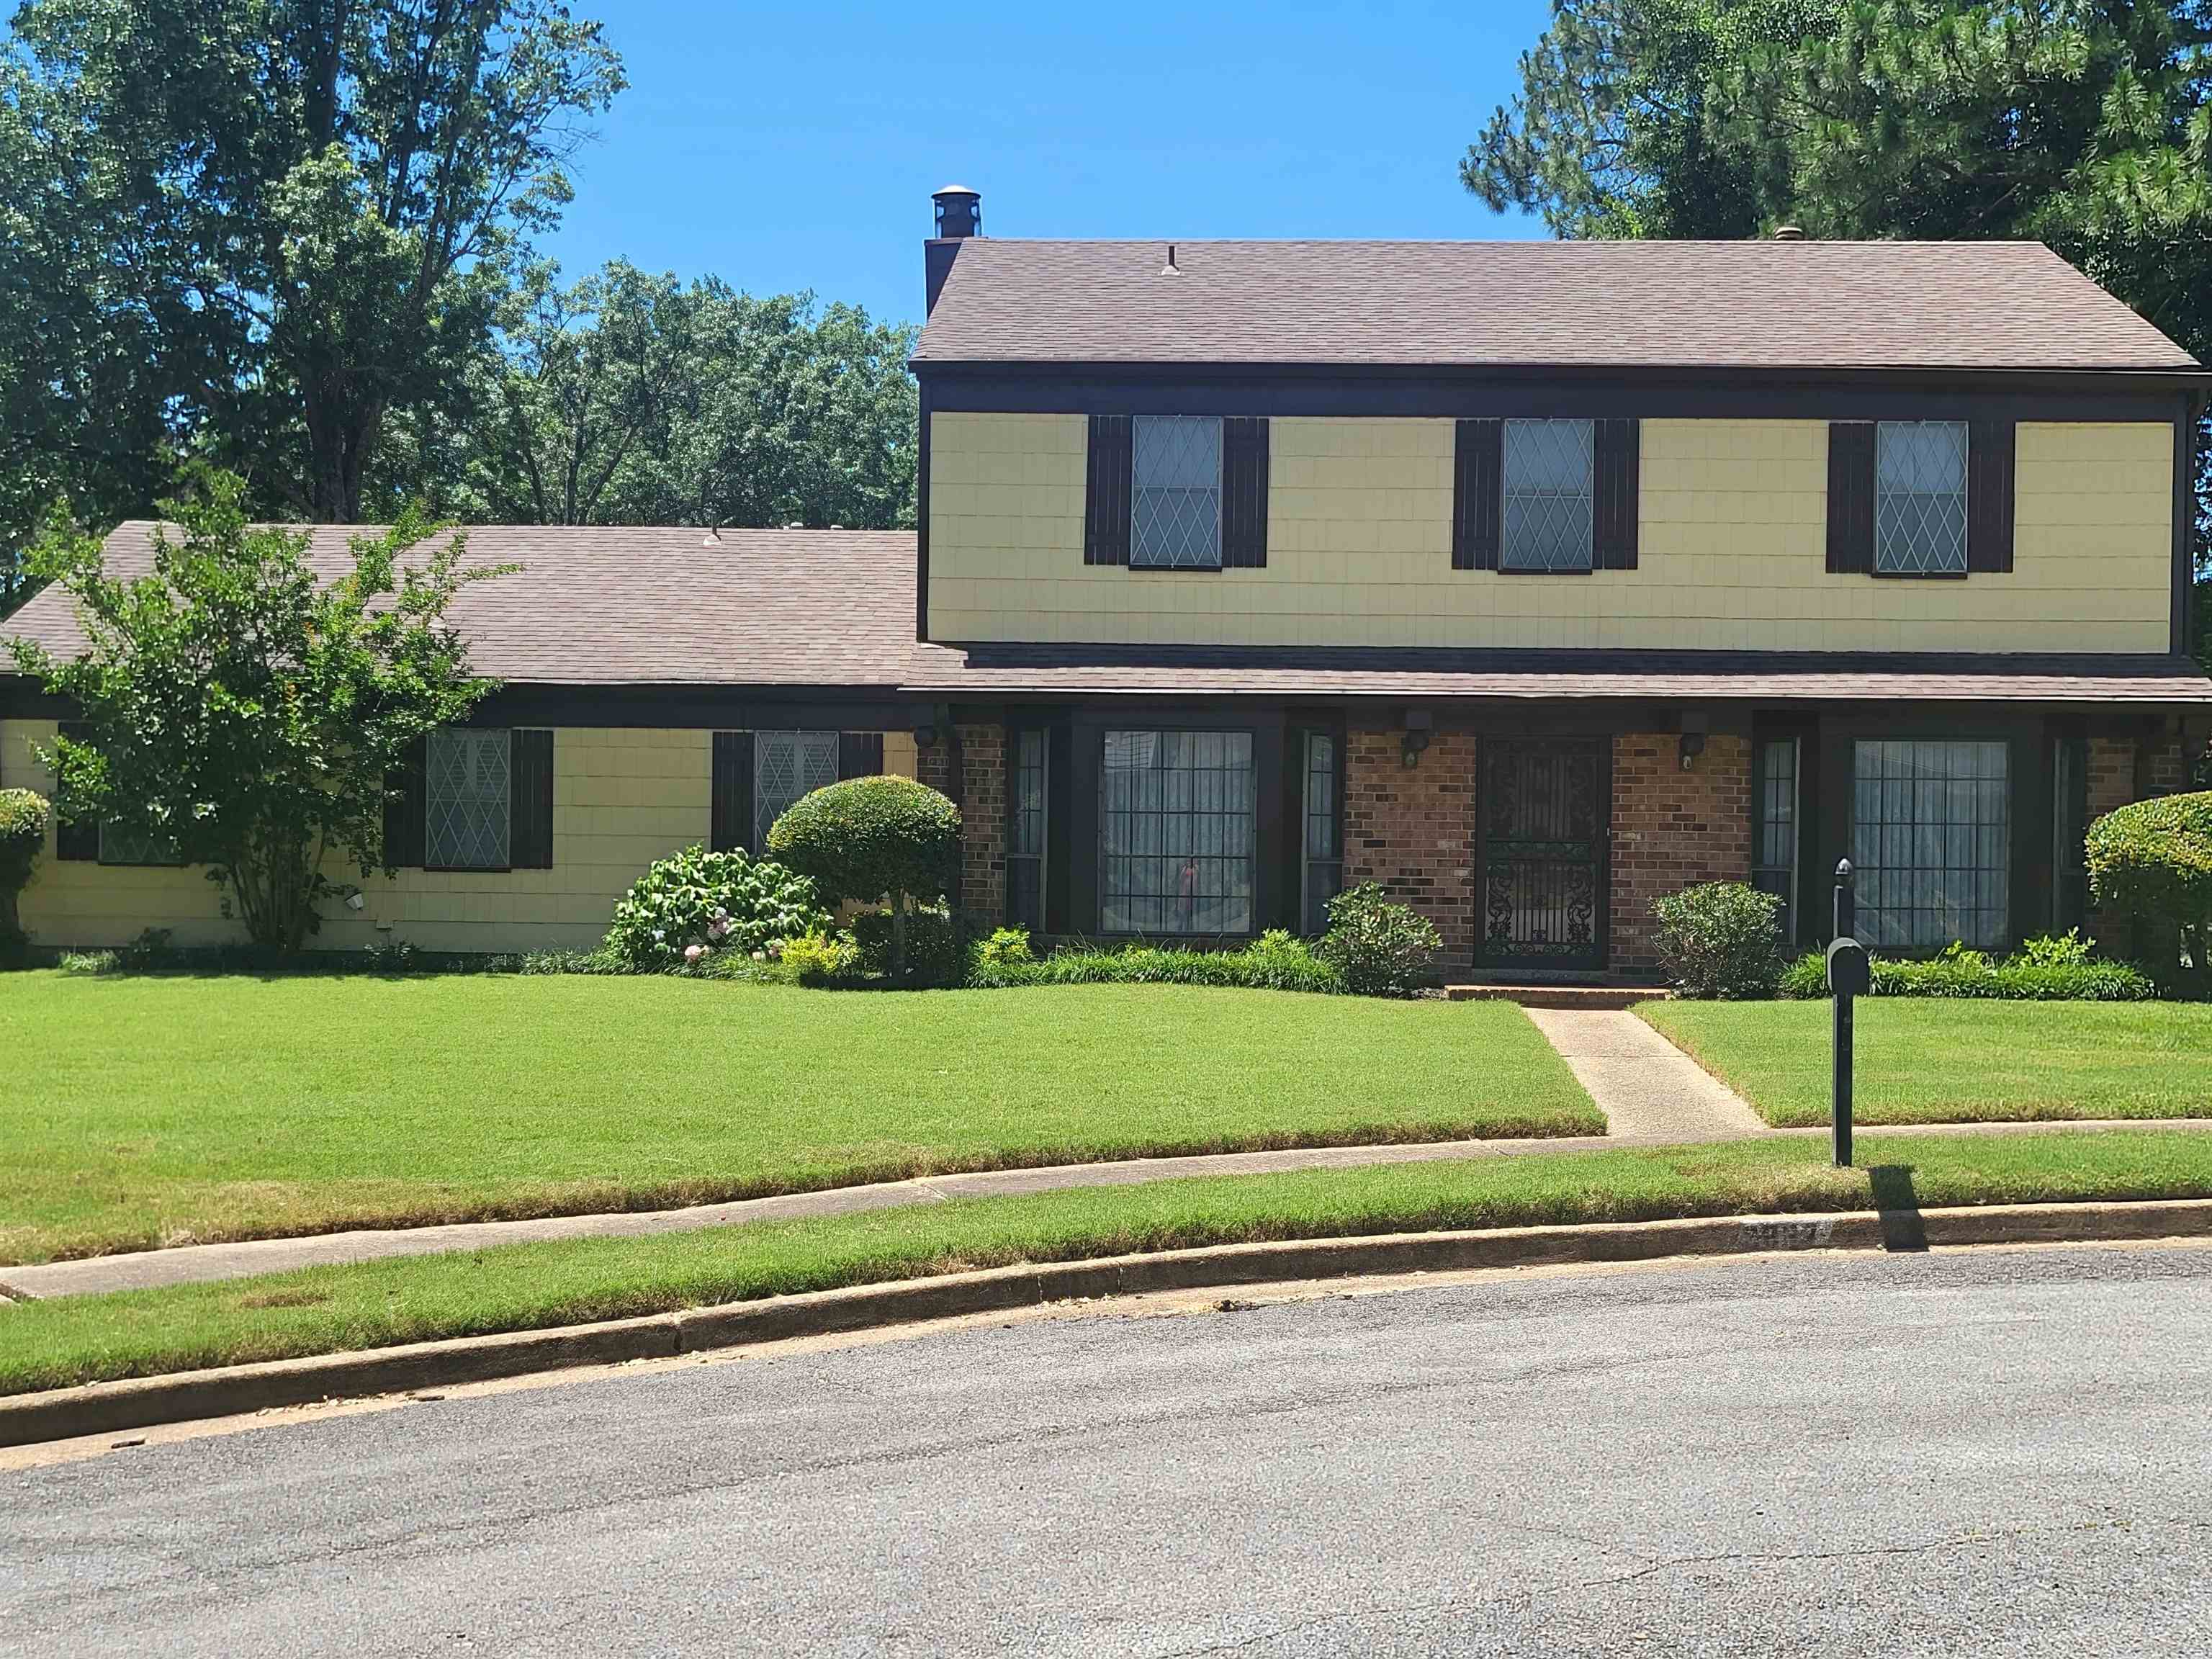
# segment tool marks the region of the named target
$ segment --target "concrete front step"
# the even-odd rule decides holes
[[[1446,995],[1451,1000],[1506,1000],[1528,1007],[1595,1011],[1624,1011],[1643,1001],[1671,997],[1672,992],[1661,987],[1613,985],[1579,985],[1559,983],[1470,983],[1447,985]]]

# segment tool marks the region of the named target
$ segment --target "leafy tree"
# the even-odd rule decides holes
[[[25,0],[0,83],[0,180],[22,237],[7,264],[63,292],[52,337],[27,338],[7,297],[0,301],[12,361],[59,364],[40,385],[0,390],[34,404],[40,418],[24,446],[85,489],[73,493],[83,511],[110,495],[142,505],[170,443],[232,463],[253,478],[256,507],[355,522],[384,423],[391,413],[452,396],[490,325],[504,271],[560,214],[584,119],[606,107],[623,79],[599,27],[548,0]],[[66,446],[112,416],[95,395],[111,380],[124,392],[112,466]],[[12,494],[44,500],[55,482],[32,470]]]
[[[1521,96],[1496,114],[1462,163],[1464,182],[1492,206],[1530,208],[1568,236],[1747,236],[1786,221],[1826,237],[2018,238],[2045,240],[2199,356],[2212,356],[2212,0],[1557,0],[1551,26],[1523,62]],[[2201,520],[2212,502],[2212,465],[2197,477]]]
[[[418,736],[460,719],[490,685],[469,675],[464,646],[444,617],[462,586],[498,571],[465,568],[462,533],[429,542],[422,522],[407,517],[383,537],[355,538],[349,568],[321,580],[307,562],[306,534],[248,524],[240,479],[215,473],[195,496],[161,504],[180,532],[155,533],[151,574],[128,580],[103,574],[99,543],[58,520],[37,552],[43,568],[73,597],[89,643],[82,656],[64,662],[25,641],[10,642],[16,668],[74,704],[86,729],[81,738],[58,738],[44,757],[58,776],[57,806],[65,818],[97,817],[207,868],[256,946],[295,951],[318,925],[317,905],[334,890],[324,872],[326,854],[343,854],[366,873],[386,861],[382,836],[386,776]]]

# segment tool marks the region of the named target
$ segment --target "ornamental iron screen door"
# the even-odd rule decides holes
[[[1610,787],[1608,751],[1604,742],[1485,739],[1481,742],[1477,858],[1480,930],[1475,958],[1480,966],[1595,969],[1605,967]]]

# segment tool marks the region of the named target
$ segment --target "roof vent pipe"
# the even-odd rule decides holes
[[[1165,262],[1160,274],[1164,275],[1179,275],[1179,269],[1176,263],[1176,245],[1171,243],[1166,246]]]
[[[1779,241],[1802,241],[1807,239],[1802,228],[1795,225],[1785,224],[1776,227],[1772,233],[1772,240]]]

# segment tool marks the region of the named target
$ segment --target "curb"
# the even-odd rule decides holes
[[[787,1296],[611,1322],[465,1338],[89,1384],[0,1399],[0,1446],[17,1446],[263,1410],[505,1378],[516,1376],[1031,1307],[1051,1302],[1281,1281],[1810,1249],[1914,1250],[1936,1246],[2137,1240],[2212,1235],[2212,1199],[1682,1218],[1242,1243],[1135,1255],[1009,1267]]]

